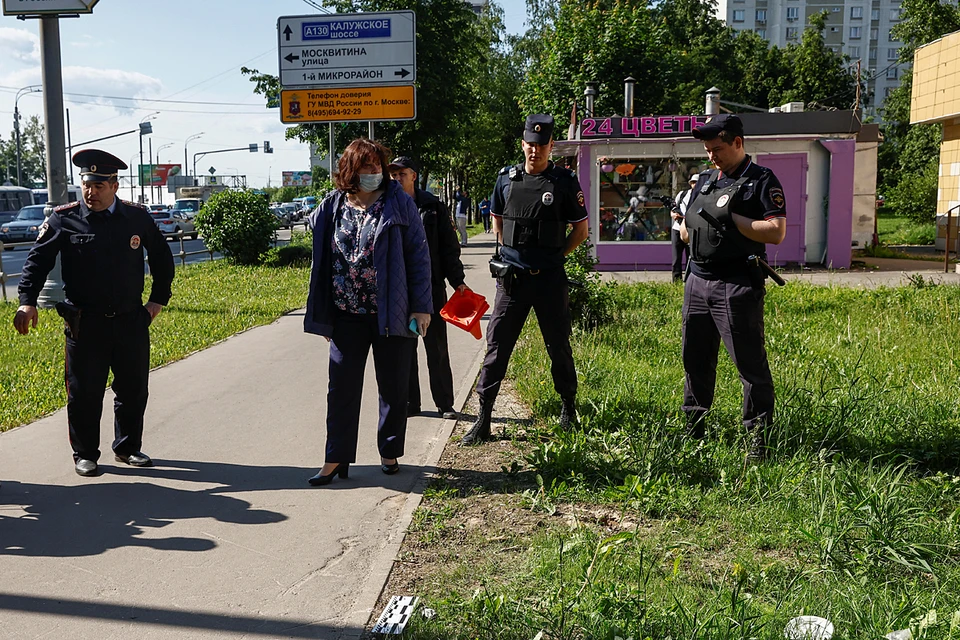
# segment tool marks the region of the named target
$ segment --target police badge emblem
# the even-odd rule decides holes
[[[585,199],[583,191],[579,191],[577,197],[578,203],[582,208],[585,204]]]
[[[140,236],[134,234],[130,239],[130,245],[131,249],[135,250],[139,248],[141,244]]]
[[[717,201],[717,206],[720,207],[724,207],[729,202],[730,198],[729,194],[723,194]]]
[[[775,206],[781,209],[785,206],[785,198],[782,189],[778,188],[772,188],[769,193],[771,199]]]
[[[543,193],[541,198],[542,202],[545,206],[549,206],[553,204],[554,200],[554,194],[550,192]]]

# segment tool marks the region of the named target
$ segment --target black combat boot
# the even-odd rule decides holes
[[[699,440],[705,439],[705,424],[706,412],[694,412],[692,411],[687,413],[686,433],[688,437]]]
[[[575,398],[562,398],[562,406],[559,421],[560,428],[564,431],[570,431],[573,427],[576,421],[576,407]]]
[[[765,427],[762,425],[757,425],[748,432],[747,453],[747,463],[758,463],[766,460],[769,456],[769,449],[766,442],[765,433]]]
[[[467,446],[477,444],[491,439],[491,421],[492,417],[493,401],[488,401],[481,397],[480,399],[478,415],[476,420],[469,431],[465,434],[461,440],[461,446]]]

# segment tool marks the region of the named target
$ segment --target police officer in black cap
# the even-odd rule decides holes
[[[554,118],[549,115],[537,114],[527,116],[522,145],[525,163],[500,171],[492,196],[493,231],[501,243],[499,262],[507,268],[499,270],[496,299],[487,328],[488,349],[477,386],[480,408],[477,420],[462,440],[462,444],[472,444],[489,439],[492,410],[511,355],[530,310],[534,309],[552,364],[551,370],[555,388],[562,400],[561,428],[568,429],[575,418],[577,379],[570,343],[571,321],[564,258],[588,237],[588,225],[583,192],[575,175],[567,169],[558,167],[549,160],[553,145]],[[572,231],[567,235],[567,226],[572,224]]]
[[[430,327],[423,337],[427,360],[431,394],[440,415],[448,420],[459,417],[454,408],[455,395],[448,346],[446,324],[440,316],[440,310],[447,303],[446,282],[459,291],[463,292],[469,289],[465,283],[464,268],[460,258],[461,252],[460,243],[448,209],[436,196],[417,187],[419,168],[415,161],[407,156],[400,156],[387,165],[391,176],[415,202],[422,220],[430,256],[431,270],[431,282],[434,312]],[[411,363],[408,398],[407,416],[417,416],[421,410],[421,398],[417,357],[415,353]]]
[[[771,170],[755,164],[745,151],[743,126],[739,116],[723,114],[710,117],[705,123],[693,129],[693,136],[701,141],[715,169],[700,174],[681,226],[681,238],[690,244],[690,257],[684,291],[682,351],[685,373],[683,409],[686,413],[688,432],[699,439],[704,436],[704,418],[713,403],[719,343],[721,339],[739,372],[744,391],[742,422],[750,434],[748,456],[752,460],[761,460],[767,456],[765,433],[774,416],[774,387],[765,349],[764,328],[765,276],[756,258],[766,259],[765,244],[780,244],[786,235],[785,199],[781,184]],[[711,226],[701,211],[713,216],[723,228],[722,232]]]
[[[37,300],[47,275],[60,255],[66,302],[57,304],[57,311],[65,320],[66,348],[67,416],[76,472],[84,477],[98,474],[101,411],[108,372],[113,371],[115,438],[112,445],[117,461],[140,467],[152,466],[152,460],[141,452],[143,418],[148,396],[148,377],[150,356],[149,325],[170,299],[174,268],[173,256],[158,226],[144,208],[118,199],[118,171],[128,168],[124,162],[105,151],[90,149],[74,153],[73,163],[80,167],[83,200],[56,207],[40,228],[38,237],[25,262],[19,286],[19,307],[14,320],[15,329],[24,336],[38,323]],[[144,248],[147,252],[153,288],[147,303],[141,302],[144,284]]]

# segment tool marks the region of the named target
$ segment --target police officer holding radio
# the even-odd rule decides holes
[[[780,244],[786,233],[785,199],[781,184],[771,170],[755,164],[745,151],[742,120],[734,115],[721,114],[708,118],[705,123],[692,129],[694,137],[702,141],[709,158],[716,168],[700,174],[681,228],[681,239],[689,243],[691,257],[684,289],[682,332],[682,354],[685,372],[683,409],[687,417],[688,432],[697,439],[704,436],[704,419],[714,399],[718,350],[721,339],[739,372],[744,392],[742,420],[750,435],[748,459],[761,460],[767,456],[765,433],[774,416],[774,387],[765,349],[764,329],[765,265],[765,244]]]
[[[537,114],[527,116],[522,145],[525,163],[501,170],[492,195],[493,230],[502,246],[491,264],[491,271],[498,279],[497,294],[487,330],[488,347],[477,386],[480,408],[477,420],[462,440],[462,444],[472,444],[489,439],[492,410],[511,355],[530,310],[534,309],[552,364],[551,370],[555,388],[562,400],[560,425],[568,430],[576,412],[577,378],[570,344],[571,322],[564,258],[588,237],[588,225],[583,192],[577,179],[571,171],[556,166],[549,160],[553,145],[554,118],[549,115]],[[565,232],[569,224],[573,226],[569,235]]]
[[[152,460],[141,451],[144,412],[147,404],[150,352],[149,325],[170,299],[175,266],[168,243],[147,211],[141,207],[118,199],[118,171],[128,168],[124,162],[107,152],[88,148],[73,155],[73,163],[80,167],[83,200],[56,207],[40,228],[38,238],[25,263],[19,286],[20,306],[14,318],[15,329],[24,336],[38,323],[37,300],[47,275],[60,255],[66,302],[57,304],[57,312],[65,319],[68,434],[78,475],[97,476],[103,396],[110,369],[113,373],[115,438],[112,445],[116,460],[137,467],[152,466]],[[141,303],[144,286],[144,252],[146,248],[153,283],[148,303]]]

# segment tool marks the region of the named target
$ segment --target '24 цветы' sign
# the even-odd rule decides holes
[[[689,136],[694,127],[704,123],[709,116],[673,116],[632,117],[586,118],[581,121],[580,128],[580,139],[613,138],[643,138]]]

